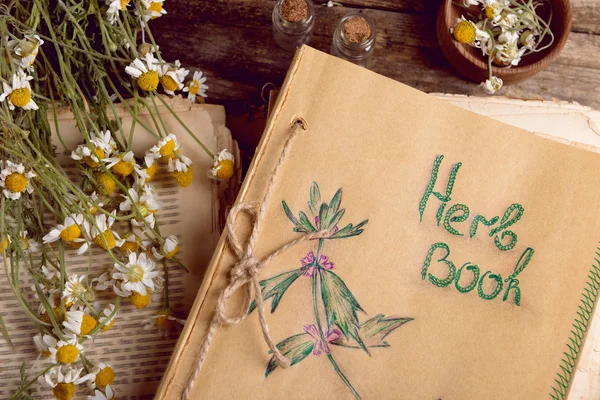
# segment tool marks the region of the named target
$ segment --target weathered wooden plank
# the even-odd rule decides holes
[[[210,87],[209,92],[212,100],[228,103],[260,99],[260,88],[269,81],[280,85],[293,54],[277,47],[272,39],[270,16],[274,1],[229,0],[186,2],[171,0],[168,17],[153,21],[153,27],[164,55],[169,59],[179,57],[185,66],[198,66],[208,75]],[[482,94],[475,85],[464,81],[451,70],[439,51],[435,34],[435,22],[433,16],[419,12],[395,12],[379,7],[364,11],[374,19],[377,27],[377,44],[372,67],[375,71],[425,91]],[[600,36],[574,32],[564,51],[549,70],[519,85],[504,89],[503,94],[529,97],[558,98],[578,101],[584,104],[600,107],[600,94],[598,90],[598,79]],[[345,8],[317,7],[317,25],[312,45],[321,50],[329,52],[333,31],[338,20],[349,11]]]

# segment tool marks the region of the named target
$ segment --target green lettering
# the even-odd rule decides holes
[[[478,284],[478,291],[479,297],[485,300],[491,300],[497,297],[502,289],[503,285],[503,281],[501,276],[496,274],[492,274],[491,271],[487,271],[482,277]],[[485,279],[489,274],[489,278],[496,281],[496,285],[492,293],[488,295],[484,293],[483,288],[483,283]]]
[[[455,286],[458,291],[462,293],[467,293],[473,290],[476,286],[479,279],[480,273],[479,267],[476,265],[471,265],[470,262],[467,262],[457,271],[455,281]],[[468,286],[464,287],[460,286],[459,282],[461,277],[462,271],[465,266],[467,266],[466,271],[473,271],[473,280]]]
[[[512,274],[507,277],[504,282],[508,282],[508,286],[505,292],[503,297],[503,301],[507,300],[510,290],[513,289],[515,290],[514,299],[514,303],[518,306],[520,306],[520,302],[521,292],[518,286],[519,282],[516,278],[527,266],[531,260],[534,254],[534,250],[531,248],[527,248],[523,253],[518,261]]]
[[[432,194],[439,199],[443,203],[438,210],[437,216],[438,224],[439,225],[443,211],[441,207],[445,207],[445,203],[451,200],[451,195],[458,170],[462,164],[461,162],[454,165],[451,171],[446,188],[445,195],[433,191],[436,183],[440,165],[444,157],[442,154],[434,160],[432,172],[430,180],[422,197],[419,204],[420,221],[422,221],[423,215],[429,198]]]
[[[470,238],[473,238],[476,234],[478,226],[478,222],[488,227],[493,225],[498,221],[499,217],[497,216],[494,217],[489,220],[488,220],[484,217],[480,215],[476,215],[478,216],[475,216],[472,222],[470,229]]]
[[[422,272],[422,279],[424,280],[428,276],[430,282],[435,285],[439,287],[445,287],[449,285],[454,279],[455,274],[456,270],[454,263],[447,259],[450,253],[448,245],[441,242],[439,242],[432,245],[429,250],[423,265]],[[448,275],[443,279],[439,279],[430,273],[428,275],[428,269],[431,263],[431,259],[435,251],[440,248],[446,251],[446,255],[436,261],[445,263],[448,268]]]
[[[507,228],[519,221],[522,216],[524,212],[524,208],[518,204],[513,204],[508,207],[503,216],[500,222],[499,226],[491,230],[489,236],[491,237],[502,231]],[[505,251],[512,250],[510,249],[514,248],[517,242],[517,236],[514,232],[510,231],[506,231],[502,233],[500,239],[497,235],[494,240],[498,249]],[[503,244],[501,241],[508,235],[511,239],[507,244]],[[516,210],[516,214],[512,216],[514,210]]]
[[[466,205],[460,204],[454,204],[448,211],[444,219],[444,226],[447,231],[452,234],[459,236],[463,236],[463,234],[459,233],[456,229],[451,226],[451,222],[459,222],[457,223],[463,222],[468,219],[470,213],[469,209]],[[462,210],[462,215],[452,216],[454,214]]]

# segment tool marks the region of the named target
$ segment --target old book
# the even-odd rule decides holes
[[[221,207],[229,206],[222,199],[224,194],[235,190],[236,177],[227,184],[219,185],[209,179],[204,173],[213,163],[165,107],[158,105],[158,111],[168,129],[177,135],[185,155],[191,158],[196,172],[194,180],[188,188],[181,188],[170,178],[165,168],[161,169],[151,184],[157,191],[161,207],[157,217],[164,235],[177,235],[181,249],[181,262],[191,271],[187,274],[174,262],[169,262],[170,280],[170,303],[178,318],[186,319],[220,234]],[[152,399],[175,345],[179,331],[172,332],[165,339],[155,330],[143,330],[144,321],[151,319],[164,304],[160,298],[145,310],[136,310],[125,298],[119,310],[113,328],[85,345],[86,355],[90,360],[109,363],[117,374],[114,389],[120,399]],[[33,337],[37,332],[34,324],[30,322],[11,292],[7,280],[3,277],[0,281],[0,290],[3,294],[0,304],[0,309],[14,348],[0,336],[0,399],[10,398],[19,384],[19,369],[22,362],[26,362],[28,376],[34,376],[47,366],[47,361],[39,356],[33,343]],[[222,106],[196,104],[190,107],[188,100],[177,97],[165,99],[177,113],[179,117],[213,153],[226,148],[237,154],[237,147],[225,125],[225,110]],[[60,163],[73,180],[77,180],[79,175],[74,162],[70,157],[71,150],[81,143],[81,136],[68,109],[58,109],[57,121],[64,144],[55,139]],[[89,274],[94,277],[111,270],[114,262],[103,250],[93,247],[91,252],[78,257],[74,250],[67,250],[66,255],[69,274]],[[134,135],[133,151],[140,157],[157,140],[137,124]],[[133,119],[120,103],[115,106],[124,128],[128,133]],[[140,111],[137,117],[151,127],[152,122],[147,111]],[[22,286],[27,287],[32,284],[30,276],[22,272]],[[51,391],[46,390],[35,394],[41,398],[52,397]],[[109,294],[99,291],[100,301],[108,298]],[[83,390],[79,390],[76,399],[84,399]],[[39,386],[34,384],[33,389],[38,390]],[[90,256],[93,262],[90,269]]]
[[[239,214],[233,230],[222,237],[156,398],[179,399],[185,392],[190,399],[261,398],[517,399],[563,398],[567,395],[595,307],[600,280],[598,254],[600,196],[597,190],[599,154],[544,138],[476,114],[304,46],[295,57],[238,200],[248,210],[257,202],[264,213],[253,252],[239,248],[227,236],[246,239],[255,220]],[[253,268],[258,268],[269,332],[283,358],[279,363],[263,338],[255,302],[246,301],[246,287],[237,283],[252,281]],[[218,304],[225,308],[227,316],[248,315],[238,324],[219,324],[211,331],[209,348],[205,341]],[[265,267],[263,258],[292,242]],[[236,288],[228,304],[219,303],[224,288],[226,297]],[[290,127],[300,117],[307,130]],[[273,182],[271,196],[264,200],[271,178]]]

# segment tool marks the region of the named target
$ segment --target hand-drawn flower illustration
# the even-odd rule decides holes
[[[311,187],[307,213],[301,210],[296,217],[284,200],[282,204],[285,214],[294,226],[293,231],[307,233],[327,231],[328,235],[315,241],[315,248],[300,258],[301,267],[260,281],[262,294],[265,301],[271,299],[271,312],[275,311],[283,296],[295,281],[301,276],[310,278],[312,285],[312,301],[314,321],[302,327],[304,332],[289,337],[278,343],[277,347],[291,362],[292,366],[299,363],[311,354],[317,356],[324,353],[336,372],[355,398],[361,398],[333,357],[332,346],[361,349],[370,355],[370,349],[390,347],[385,337],[414,318],[404,318],[379,314],[361,323],[358,315],[365,312],[341,277],[334,272],[334,263],[323,252],[324,244],[329,240],[350,238],[362,234],[369,220],[363,221],[355,225],[351,223],[344,226],[340,223],[346,209],[340,209],[342,197],[342,189],[338,190],[329,203],[322,201],[319,187],[314,181]],[[277,367],[277,360],[272,356],[266,368],[265,376],[269,376]],[[253,311],[257,304],[252,303],[248,312]]]

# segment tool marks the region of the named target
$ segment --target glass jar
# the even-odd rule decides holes
[[[297,22],[291,22],[285,19],[282,13],[282,6],[285,0],[278,0],[272,12],[273,36],[275,41],[281,48],[292,51],[304,44],[306,44],[311,40],[314,26],[315,16],[314,8],[311,0],[306,0],[307,8],[307,15],[301,20]]]
[[[373,53],[375,46],[375,26],[372,20],[367,16],[360,14],[351,14],[342,18],[335,31],[333,37],[331,49],[331,54],[335,56],[346,60],[363,67],[368,67],[370,58]],[[370,32],[367,38],[360,42],[352,42],[347,36],[344,31],[344,27],[346,22],[353,18],[360,18],[366,21],[370,29]]]

